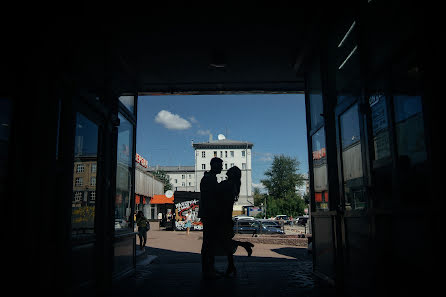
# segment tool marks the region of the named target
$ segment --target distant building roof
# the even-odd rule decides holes
[[[245,148],[247,147],[252,149],[253,143],[245,141],[232,140],[228,139],[222,139],[220,140],[211,140],[207,142],[195,143],[193,143],[193,147],[196,148],[209,148],[228,147],[228,146],[232,147]]]

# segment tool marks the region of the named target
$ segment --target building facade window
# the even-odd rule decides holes
[[[226,162],[225,164],[225,170],[229,169],[228,168],[228,164]]]
[[[96,123],[92,121],[81,113],[77,113],[76,118],[74,150],[74,161],[76,165],[76,172],[85,174],[85,162],[96,162],[98,151],[98,137],[99,129]],[[78,187],[84,186],[83,178],[86,177],[86,185],[88,185],[90,176],[85,176],[81,177],[75,177],[74,182],[72,207],[71,210],[71,236],[77,240],[81,240],[87,234],[94,234],[95,232],[94,224],[95,218],[95,206],[88,203],[88,192],[79,191]],[[95,186],[91,186],[88,190],[95,191]]]
[[[202,151],[202,158],[205,158],[206,156],[206,152],[204,151]]]
[[[246,163],[242,163],[242,170],[246,170]]]
[[[92,163],[91,166],[91,173],[96,173],[97,164],[96,163]]]
[[[96,177],[91,177],[90,181],[90,185],[92,186],[96,186]]]
[[[220,158],[223,158],[223,151],[220,151]]]
[[[185,179],[185,175],[183,173],[182,175],[182,179]]]
[[[85,169],[85,168],[84,164],[78,164],[76,169],[76,173],[83,173]]]
[[[217,151],[214,151],[214,157],[217,157]]]
[[[74,195],[74,202],[76,203],[80,203],[82,200],[83,192],[79,191],[77,192],[75,192]]]
[[[242,158],[243,157],[245,157],[245,151],[241,151]]]
[[[202,169],[205,170],[206,168],[206,164],[202,164]]]
[[[230,157],[234,157],[234,151],[230,151]]]
[[[83,186],[83,178],[81,177],[77,177],[75,180],[75,186],[80,187],[78,186]]]
[[[231,162],[230,167],[234,167],[234,163],[232,163]]]
[[[228,152],[226,150],[225,152],[225,158],[229,157],[228,156]]]

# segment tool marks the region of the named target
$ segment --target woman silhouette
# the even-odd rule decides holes
[[[223,252],[227,257],[228,261],[228,267],[226,271],[226,276],[236,275],[236,268],[235,268],[233,256],[238,246],[241,246],[246,249],[248,256],[251,256],[253,244],[249,242],[244,242],[233,240],[234,235],[232,215],[234,201],[237,201],[240,192],[241,180],[241,170],[236,166],[229,168],[226,174],[228,178],[227,180],[223,181],[219,184],[219,189],[220,197],[219,201],[222,208],[222,217],[220,221],[220,235]]]

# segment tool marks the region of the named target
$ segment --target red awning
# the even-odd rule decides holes
[[[150,203],[153,204],[173,204],[174,202],[174,196],[173,196],[170,198],[168,198],[164,195],[155,195],[151,198]]]

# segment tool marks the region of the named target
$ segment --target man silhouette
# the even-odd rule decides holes
[[[223,160],[219,158],[215,157],[210,160],[211,170],[205,173],[200,183],[200,189],[201,195],[198,215],[203,223],[203,240],[201,252],[202,262],[202,269],[203,279],[214,279],[218,278],[214,265],[215,259],[215,251],[216,247],[218,226],[217,209],[217,202],[218,184],[216,175],[221,173],[223,166],[222,167]]]

